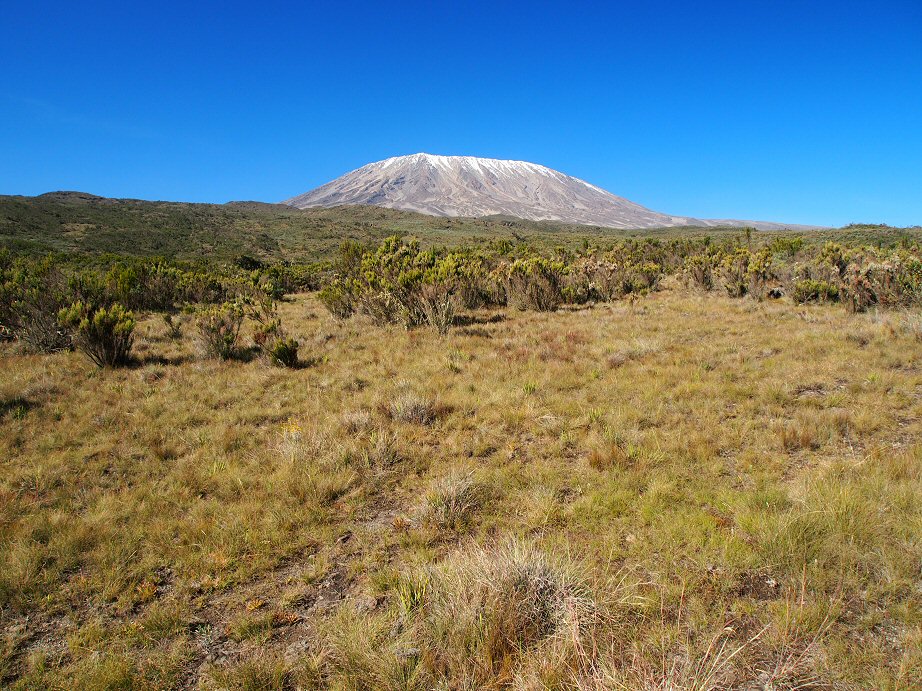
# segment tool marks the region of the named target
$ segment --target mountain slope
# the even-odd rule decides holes
[[[713,221],[665,214],[651,210],[576,178],[534,163],[460,156],[440,156],[421,153],[371,163],[311,191],[282,202],[298,208],[329,207],[343,205],[372,205],[449,217],[479,217],[502,215],[537,221],[547,220],[614,228],[649,228],[682,226],[751,225],[760,229],[777,229],[796,226],[775,223],[728,220]]]

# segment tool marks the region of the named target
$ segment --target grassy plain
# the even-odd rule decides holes
[[[79,354],[25,355],[5,343],[0,375],[0,681],[13,688],[664,689],[920,688],[922,677],[922,346],[912,315],[897,312],[850,315],[840,306],[761,302],[677,289],[669,279],[662,290],[641,299],[547,313],[481,310],[442,338],[434,330],[376,326],[360,317],[337,323],[310,294],[280,304],[281,316],[311,362],[298,370],[202,359],[195,351],[190,323],[176,339],[157,315],[140,321],[134,368],[100,371]]]

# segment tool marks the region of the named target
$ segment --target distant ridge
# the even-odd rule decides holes
[[[536,221],[555,221],[612,228],[646,228],[688,226],[751,226],[760,230],[807,229],[817,227],[760,221],[700,219],[659,213],[613,194],[587,182],[535,163],[464,156],[443,156],[420,153],[371,163],[310,191],[282,202],[296,208],[329,207],[344,205],[371,205],[449,217],[507,216]]]

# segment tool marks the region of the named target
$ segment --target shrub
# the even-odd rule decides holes
[[[69,349],[72,345],[71,335],[61,327],[58,317],[60,311],[73,302],[67,286],[67,280],[58,262],[50,256],[38,261],[20,260],[8,266],[4,271],[0,316],[6,329],[22,340],[34,351],[45,353]]]
[[[693,255],[686,258],[684,264],[684,274],[688,282],[698,287],[708,291],[713,288],[714,258],[708,255]]]
[[[174,340],[178,340],[182,334],[182,323],[180,319],[175,319],[171,313],[167,312],[162,314],[162,320],[166,328],[169,337]]]
[[[239,334],[244,318],[244,310],[238,302],[226,302],[221,305],[207,308],[200,312],[197,319],[197,326],[203,349],[207,356],[228,359],[235,357],[238,353],[238,342]]]
[[[578,258],[570,264],[566,273],[566,284],[564,290],[565,297],[570,302],[577,304],[593,301],[608,301],[623,296],[625,292],[630,291],[630,282],[623,263],[605,258],[598,258],[594,256],[587,256]]]
[[[823,280],[805,279],[796,283],[791,294],[792,298],[796,303],[817,302],[835,302],[839,300],[839,288],[835,285]]]
[[[772,279],[774,275],[772,271],[772,261],[773,257],[770,249],[766,247],[750,255],[747,270],[749,280],[748,293],[760,300],[765,297],[768,288],[768,284]]]
[[[442,335],[447,334],[454,321],[458,299],[445,284],[423,284],[419,292],[419,303],[429,325],[437,329],[438,333]]]
[[[784,255],[792,259],[803,247],[804,243],[804,239],[798,236],[792,237],[781,236],[774,239],[769,246],[771,252],[776,255]]]
[[[730,297],[743,297],[749,290],[749,265],[751,254],[747,249],[739,248],[732,254],[725,256],[719,267],[719,273],[725,289]]]
[[[107,307],[95,308],[87,303],[77,302],[59,312],[59,321],[63,326],[72,330],[75,345],[100,367],[125,365],[129,362],[134,330],[136,323],[133,314],[117,303]]]
[[[267,351],[271,361],[275,364],[291,368],[297,367],[298,363],[298,354],[299,344],[297,340],[289,337],[282,337],[274,341]]]
[[[526,259],[518,259],[508,266],[505,271],[507,304],[521,310],[530,309],[541,311],[555,311],[563,301],[562,283],[561,279],[564,267],[562,262],[549,260],[541,257],[531,257]]]
[[[343,320],[348,318],[355,312],[355,302],[353,296],[344,280],[336,278],[329,283],[319,292],[318,297],[321,302],[327,309],[333,317]]]
[[[656,290],[663,274],[662,266],[655,262],[650,261],[646,261],[638,264],[635,264],[630,267],[628,288],[625,292],[634,293],[645,293]]]
[[[870,306],[877,303],[877,298],[869,279],[867,270],[863,270],[856,264],[851,264],[847,270],[842,291],[847,310],[854,313],[865,311]]]
[[[275,314],[275,304],[270,301],[262,306],[253,317],[260,322],[254,331],[254,341],[257,347],[268,359],[273,364],[291,368],[298,367],[298,354],[299,344],[297,340],[287,336],[279,319],[271,315]]]

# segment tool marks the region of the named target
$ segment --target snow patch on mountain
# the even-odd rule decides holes
[[[676,226],[749,225],[764,229],[795,227],[782,224],[745,221],[713,221],[659,213],[611,193],[587,182],[535,163],[464,156],[447,156],[419,153],[411,155],[394,157],[368,164],[316,189],[282,202],[298,208],[327,207],[346,205],[373,205],[439,216],[472,217],[503,215],[538,221],[545,220],[617,228],[646,228]]]

